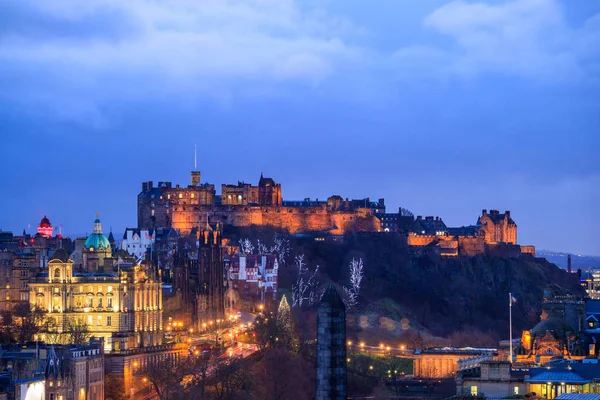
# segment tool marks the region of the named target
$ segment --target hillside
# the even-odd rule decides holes
[[[489,332],[497,339],[508,337],[508,293],[512,292],[518,301],[513,307],[513,333],[518,336],[523,329],[531,328],[539,319],[544,288],[551,287],[556,294],[584,294],[575,274],[571,275],[544,259],[527,256],[516,258],[502,258],[487,256],[448,258],[437,256],[416,256],[411,254],[403,236],[398,234],[382,233],[354,233],[345,235],[343,242],[316,241],[311,238],[289,237],[291,249],[286,267],[281,267],[279,279],[281,290],[289,291],[296,278],[297,271],[293,264],[294,255],[303,254],[311,271],[319,264],[319,280],[323,282],[331,280],[341,287],[348,284],[348,264],[353,257],[362,258],[364,263],[364,277],[359,300],[359,307],[351,314],[357,328],[374,328],[386,331],[393,335],[400,334],[408,328],[423,329],[437,336],[447,336],[456,331],[473,328],[485,332]],[[267,243],[274,233],[254,230],[244,234]]]
[[[348,284],[347,266],[352,257],[363,258],[365,275],[360,300],[362,307],[358,311],[369,311],[373,305],[380,307],[383,299],[385,304],[396,303],[380,314],[379,323],[395,313],[395,322],[405,318],[414,327],[426,327],[432,334],[446,336],[455,331],[470,327],[495,333],[498,338],[508,337],[508,293],[512,292],[518,300],[513,309],[514,334],[519,334],[521,330],[533,326],[539,319],[544,288],[551,286],[556,293],[584,294],[576,277],[543,259],[524,256],[519,258],[475,257],[444,258],[432,256],[411,256],[403,236],[391,234],[357,234],[346,236],[343,244],[298,240],[293,241],[295,253],[305,253],[309,264],[313,267],[318,264],[322,273],[339,285]],[[283,273],[281,284],[286,287],[291,287],[293,274]]]

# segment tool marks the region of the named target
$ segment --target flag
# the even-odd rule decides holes
[[[512,294],[509,294],[510,300],[510,305],[511,305],[517,302],[516,296],[515,298]]]

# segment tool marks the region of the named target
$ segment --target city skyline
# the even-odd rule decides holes
[[[336,194],[351,198],[385,198],[389,210],[405,207],[418,215],[441,216],[449,226],[474,224],[482,209],[510,210],[519,227],[518,241],[544,249],[600,256],[595,228],[600,221],[600,166],[594,162],[598,147],[600,5],[590,3],[543,0],[394,2],[382,0],[367,8],[358,1],[304,2],[251,1],[244,3],[209,2],[204,7],[184,1],[161,5],[141,2],[78,2],[66,0],[51,5],[9,3],[0,17],[3,45],[0,54],[0,133],[0,167],[4,173],[0,228],[19,234],[29,224],[32,233],[44,214],[70,234],[91,233],[95,212],[99,212],[105,228],[121,235],[125,227],[136,226],[136,199],[142,181],[163,180],[187,185],[193,164],[194,143],[198,145],[198,167],[205,181],[218,185],[242,180],[255,185],[261,172],[283,184],[283,199],[324,198]]]

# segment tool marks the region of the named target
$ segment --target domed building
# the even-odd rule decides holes
[[[584,327],[585,313],[585,303],[582,299],[572,296],[554,296],[546,289],[542,309],[541,321],[530,330],[525,330],[522,334],[521,345],[515,348],[516,362],[535,363],[544,363],[555,358],[562,358],[579,359],[584,358],[586,353],[581,350],[585,347]]]
[[[105,262],[112,257],[112,249],[108,239],[102,232],[102,224],[97,213],[94,223],[94,227],[93,232],[85,241],[83,252],[83,269],[89,272],[103,272],[105,269]],[[106,266],[106,270],[111,270],[113,266]]]
[[[43,237],[48,238],[52,237],[53,232],[53,228],[49,220],[46,215],[41,219],[39,226],[38,224],[37,230],[38,234]]]

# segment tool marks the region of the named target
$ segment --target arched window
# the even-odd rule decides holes
[[[54,272],[54,278],[60,278],[60,268],[56,268]]]

